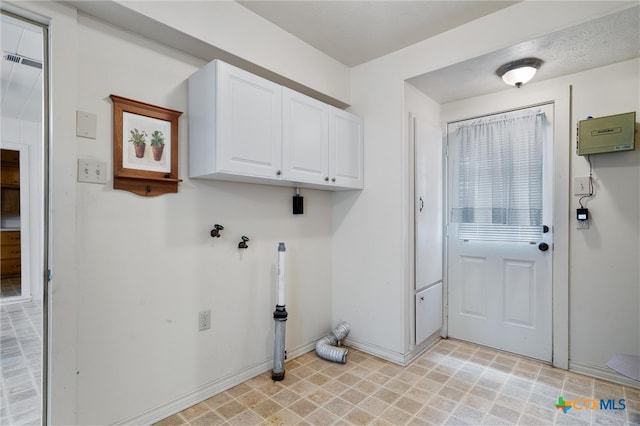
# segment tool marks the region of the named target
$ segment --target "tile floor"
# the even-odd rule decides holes
[[[42,307],[40,302],[29,301],[11,304],[0,305],[0,425],[35,425],[42,424],[41,417],[42,394],[41,390],[42,328]]]
[[[282,382],[271,382],[269,371],[159,422],[155,426],[192,425],[328,425],[332,424],[375,425],[575,425],[601,424],[612,425],[640,424],[640,391],[553,368],[541,363],[467,343],[443,339],[407,367],[402,367],[352,349],[346,365],[335,364],[319,359],[313,351],[286,363],[286,375]],[[599,410],[593,411],[570,409],[566,414],[554,407],[561,395],[568,401],[578,398],[626,400],[626,410]]]
[[[11,297],[20,296],[21,292],[21,284],[20,277],[16,277],[14,278],[6,278],[0,279],[0,297],[4,298],[7,297]]]

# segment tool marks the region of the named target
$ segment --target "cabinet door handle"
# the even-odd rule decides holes
[[[334,177],[330,180],[332,180],[332,182],[336,182],[336,178]]]
[[[424,207],[424,201],[421,196],[419,199],[420,204],[419,211],[419,212],[423,212],[422,211]]]
[[[329,181],[329,177],[328,176],[324,178],[325,181]]]
[[[279,176],[281,175],[281,170],[277,170],[276,175]]]

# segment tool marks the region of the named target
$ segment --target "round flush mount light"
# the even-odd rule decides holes
[[[505,83],[518,88],[532,79],[538,68],[542,65],[543,61],[537,58],[526,58],[507,63],[501,66],[496,70],[496,74],[503,79]]]

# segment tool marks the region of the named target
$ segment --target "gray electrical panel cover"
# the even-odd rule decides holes
[[[595,118],[579,121],[578,126],[578,134],[577,155],[583,155],[626,151],[635,150],[635,136],[636,112],[627,113]]]

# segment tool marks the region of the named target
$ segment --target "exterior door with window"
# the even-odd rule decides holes
[[[552,361],[552,181],[552,129],[553,105],[545,106],[456,123],[448,124],[448,204],[448,336],[543,360]]]

